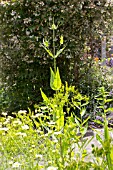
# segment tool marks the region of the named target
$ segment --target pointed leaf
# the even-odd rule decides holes
[[[110,137],[108,127],[108,122],[105,118],[104,131],[104,138],[106,141],[110,139]]]
[[[81,117],[83,117],[86,111],[85,107],[84,109],[83,107],[81,111],[80,110]]]
[[[62,110],[58,109],[56,113],[57,122],[56,120],[58,130],[61,130],[63,128],[64,124],[64,114]]]
[[[54,57],[54,56],[51,51],[44,46],[42,46],[53,59]]]
[[[50,78],[50,85],[51,89],[55,90],[54,89],[53,84],[54,83],[55,75],[51,67],[50,68],[50,75],[51,73]]]
[[[76,123],[79,128],[80,126],[80,124],[76,117],[75,118],[75,123]]]
[[[57,70],[53,84],[54,88],[57,90],[59,90],[61,87],[61,80],[59,70],[57,66]]]
[[[113,112],[113,108],[109,108],[105,110],[105,114],[107,112]]]
[[[103,146],[103,141],[99,134],[97,132],[96,134],[96,138]]]
[[[63,48],[58,51],[57,52],[55,56],[53,57],[56,58],[62,53],[65,48],[66,47]]]
[[[61,80],[60,75],[58,67],[57,70],[56,75],[53,71],[51,67],[50,69],[51,73],[50,82],[50,87],[54,90],[59,90],[61,87]]]
[[[42,97],[45,102],[48,102],[50,100],[48,98],[42,90],[40,87],[41,95]]]
[[[82,125],[86,124],[88,121],[89,118],[90,120],[90,117],[88,117],[83,121]]]
[[[113,99],[108,99],[104,101],[106,102],[105,103],[113,101]]]
[[[54,30],[57,29],[57,26],[53,23],[50,29]]]
[[[48,40],[44,40],[43,38],[43,43],[45,47],[49,47],[49,41]]]
[[[113,163],[113,147],[112,145],[110,155],[112,163]]]
[[[64,44],[63,43],[63,36],[61,34],[60,41],[60,45]]]

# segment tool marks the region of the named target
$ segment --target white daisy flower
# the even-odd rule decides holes
[[[29,128],[29,126],[27,125],[23,125],[22,128],[24,130],[28,130]]]
[[[57,170],[59,168],[51,166],[46,169],[48,170]]]
[[[15,162],[12,166],[12,168],[19,168],[21,164],[19,162]]]

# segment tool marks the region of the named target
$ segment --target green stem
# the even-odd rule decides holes
[[[62,147],[62,138],[60,136],[60,150],[62,162],[63,168],[64,170],[64,160]]]
[[[56,59],[54,57],[54,71],[56,74]]]
[[[53,27],[53,54],[55,57],[55,29]],[[56,74],[56,59],[54,57],[54,71]],[[54,24],[54,17],[53,19],[53,26]]]

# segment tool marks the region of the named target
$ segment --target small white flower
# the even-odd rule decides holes
[[[37,118],[43,116],[43,114],[41,113],[39,113],[31,117],[33,118]]]
[[[12,168],[18,168],[21,164],[19,162],[15,162],[12,166]]]
[[[8,119],[7,118],[5,122],[3,122],[3,125],[5,125],[9,124],[10,120]]]
[[[51,166],[46,169],[48,170],[57,170],[59,168]]]
[[[36,156],[34,157],[42,159],[42,155],[40,154],[36,154]]]
[[[15,135],[26,137],[28,135],[25,133],[19,132]]]
[[[16,13],[17,12],[12,10],[11,14],[13,17]]]
[[[20,120],[16,120],[12,123],[15,124],[21,125],[22,123]]]
[[[29,45],[29,47],[30,49],[34,49],[35,45],[33,43]]]
[[[37,37],[35,37],[35,38],[37,42],[39,38]]]
[[[35,148],[35,145],[32,145],[32,148]]]
[[[30,36],[28,35],[30,35],[30,31],[26,31],[26,35]]]
[[[51,121],[47,123],[50,125],[55,125],[55,122]]]
[[[58,143],[58,140],[55,138],[53,138],[53,142],[56,143]]]
[[[8,131],[9,129],[5,127],[1,128],[0,127],[0,131]]]
[[[61,131],[57,131],[59,132],[54,132],[54,135],[58,135],[62,134]]]
[[[10,164],[8,165],[12,165],[13,163],[13,161],[11,159],[8,163]]]
[[[21,114],[19,113],[26,113],[28,111],[24,110],[21,110],[17,113]]]
[[[31,18],[25,18],[24,20],[24,24],[27,24],[31,22]]]
[[[7,116],[7,113],[6,112],[2,112],[3,117],[4,116]]]
[[[24,130],[28,130],[29,128],[29,126],[27,125],[23,125],[22,128]]]

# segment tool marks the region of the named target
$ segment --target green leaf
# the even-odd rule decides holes
[[[109,99],[105,100],[105,104],[106,103],[113,101],[113,99]]]
[[[108,127],[108,122],[105,118],[104,127],[104,138],[106,141],[110,139],[110,137]]]
[[[102,139],[99,134],[96,134],[96,138],[103,146],[103,143]]]
[[[74,106],[78,108],[79,110],[80,108],[80,102],[73,101]]]
[[[61,87],[61,80],[59,70],[57,66],[57,71],[55,76],[54,85],[58,91]]]
[[[113,147],[112,145],[110,155],[112,163],[113,163]]]
[[[83,125],[89,121],[87,120],[91,118],[89,117],[88,117],[83,121],[82,125]]]
[[[75,118],[75,123],[76,123],[79,128],[80,126],[80,124],[76,117]]]
[[[64,114],[62,110],[61,109],[57,109],[56,116],[57,122],[56,120],[58,130],[61,130],[63,128],[64,124]]]
[[[80,110],[81,117],[83,117],[86,111],[85,107],[84,109],[83,107],[81,111]]]
[[[44,46],[42,46],[46,51],[52,58],[55,58],[51,51]]]
[[[65,48],[66,47],[63,48],[58,51],[57,52],[55,56],[53,57],[56,58],[62,53]]]
[[[53,23],[50,29],[55,30],[57,29],[57,26]]]
[[[41,95],[42,97],[45,102],[48,102],[50,100],[48,98],[42,90],[40,87]]]
[[[105,110],[105,114],[107,112],[112,112],[113,110],[113,108],[109,108]]]
[[[61,87],[61,80],[59,70],[57,67],[56,75],[53,71],[51,67],[50,69],[51,73],[50,82],[50,87],[54,90],[59,90]]]
[[[43,39],[43,43],[45,47],[49,47],[49,41]]]
[[[55,74],[50,66],[50,75],[51,73],[50,78],[50,85],[51,89],[55,90],[54,89],[53,84],[55,78]]]
[[[63,36],[61,34],[60,41],[60,45],[64,44],[63,43]]]
[[[88,105],[89,101],[87,101],[80,106],[82,107]]]
[[[103,101],[103,98],[96,98],[96,100],[100,100]]]

